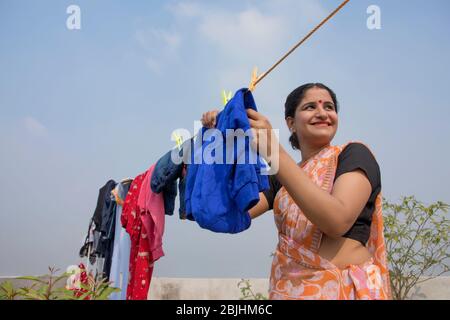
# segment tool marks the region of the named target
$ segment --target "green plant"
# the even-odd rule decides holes
[[[448,262],[450,245],[449,237],[450,221],[446,215],[449,205],[439,201],[428,206],[425,205],[412,196],[402,198],[400,204],[393,204],[383,199],[384,221],[384,231],[388,261],[389,265],[392,294],[394,299],[406,299],[414,286],[446,273],[450,270]]]
[[[10,281],[6,281],[0,284],[0,300],[13,300],[17,299],[32,300],[83,300],[87,299],[92,300],[106,300],[111,293],[121,291],[117,288],[111,287],[109,282],[104,279],[97,279],[92,275],[87,275],[79,285],[79,289],[70,289],[67,287],[58,285],[61,281],[66,280],[74,274],[66,272],[58,276],[56,274],[59,270],[49,266],[49,274],[38,277],[31,276],[17,277],[18,280],[26,280],[32,283],[28,286],[16,289]]]
[[[237,286],[240,288],[242,296],[241,295],[240,300],[267,300],[267,297],[260,293],[254,293],[251,287],[250,281],[246,279],[241,279]]]
[[[81,288],[85,291],[77,297],[77,300],[83,300],[87,298],[91,300],[107,300],[112,292],[118,292],[122,291],[118,288],[112,287],[110,285],[111,283],[104,279],[95,280],[92,276],[88,276],[88,284],[81,284]]]
[[[16,300],[14,299],[20,295],[20,294],[14,287],[11,281],[6,281],[0,284],[0,300]]]

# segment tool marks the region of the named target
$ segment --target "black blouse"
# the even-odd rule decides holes
[[[369,238],[373,212],[375,207],[375,201],[377,196],[381,190],[381,176],[379,166],[376,160],[370,151],[365,145],[358,143],[350,143],[340,154],[338,158],[338,163],[335,176],[334,181],[342,174],[360,169],[365,173],[372,187],[372,191],[367,203],[353,225],[342,237],[350,238],[359,241],[365,246]],[[273,204],[276,194],[282,186],[273,174],[269,179],[270,188],[263,192],[269,204],[269,208],[273,210]]]

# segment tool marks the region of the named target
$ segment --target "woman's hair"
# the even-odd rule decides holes
[[[327,90],[331,97],[334,103],[337,113],[338,111],[338,102],[335,93],[328,87],[321,83],[309,83],[301,86],[292,91],[288,96],[285,103],[285,120],[289,117],[294,118],[296,110],[299,105],[304,97],[307,91],[312,88],[318,88]],[[289,139],[291,145],[293,149],[300,149],[300,145],[296,133],[292,133]]]

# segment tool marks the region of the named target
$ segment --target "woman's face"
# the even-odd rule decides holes
[[[287,121],[288,126],[296,133],[301,145],[304,143],[311,145],[318,146],[329,144],[334,137],[336,133],[338,125],[338,117],[336,112],[336,108],[330,95],[327,90],[315,87],[314,87],[307,90],[302,100],[297,107],[294,118],[288,118]]]

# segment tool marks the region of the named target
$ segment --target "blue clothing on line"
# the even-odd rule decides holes
[[[151,188],[154,193],[159,193],[163,192],[165,212],[166,215],[173,215],[174,210],[175,206],[175,199],[177,195],[177,180],[181,177],[183,165],[183,163],[174,163],[171,158],[173,152],[177,151],[176,149],[168,152],[158,160],[153,171],[151,179]]]
[[[185,219],[185,202],[184,198],[185,182],[186,180],[183,174],[183,168],[185,165],[182,160],[183,158],[183,148],[180,149],[182,150],[174,149],[168,152],[157,161],[151,179],[151,188],[154,193],[158,193],[163,192],[165,212],[166,215],[173,215],[175,207],[175,201],[177,194],[177,181],[178,179],[179,201],[180,204],[179,209],[179,215],[180,219]],[[173,161],[172,159],[181,161]]]
[[[109,298],[111,300],[126,300],[126,294],[128,282],[129,268],[129,261],[131,245],[130,236],[122,226],[121,221],[121,216],[123,207],[117,203],[116,207],[115,226],[115,234],[113,247],[113,251],[110,274],[109,275],[109,281],[111,281],[113,287],[121,288],[121,291],[112,293]],[[124,202],[131,183],[125,184],[120,183],[116,186],[119,198],[121,198]]]
[[[203,135],[208,133],[207,128],[202,128],[200,137],[194,143],[194,147],[191,153],[191,162],[188,166],[185,190],[185,201],[187,218],[195,221],[203,228],[222,233],[237,233],[246,230],[251,225],[251,219],[248,210],[259,202],[259,193],[269,188],[268,176],[260,173],[266,167],[250,146],[249,139],[240,134],[231,144],[226,129],[242,129],[244,133],[251,128],[246,112],[247,107],[257,111],[255,102],[251,93],[248,89],[240,89],[227,104],[222,112],[218,113],[216,129],[220,130],[224,147],[220,146],[223,151],[222,163],[205,163],[204,154],[205,150],[215,149],[210,153],[216,157],[215,148],[210,147],[219,137],[202,142]],[[256,159],[256,163],[250,162],[249,159]],[[233,160],[229,163],[226,158]],[[221,158],[219,153],[217,159]]]

